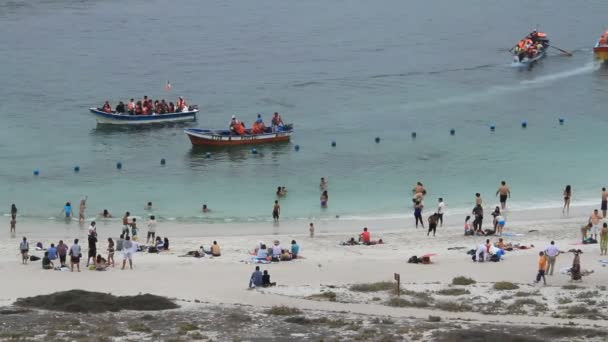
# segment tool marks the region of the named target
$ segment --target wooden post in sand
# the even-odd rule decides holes
[[[396,292],[398,297],[400,297],[400,274],[396,273],[394,273],[394,278],[397,283],[397,290]]]

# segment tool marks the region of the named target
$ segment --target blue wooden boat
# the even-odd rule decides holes
[[[127,113],[108,113],[96,108],[89,108],[90,112],[96,117],[97,123],[102,124],[133,125],[138,125],[173,122],[194,121],[199,110],[196,106],[191,106],[188,111],[182,112],[162,114],[140,115],[131,115]]]

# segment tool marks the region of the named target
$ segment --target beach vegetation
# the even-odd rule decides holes
[[[576,297],[578,299],[588,299],[595,298],[599,296],[599,292],[597,291],[585,291],[577,294]]]
[[[180,334],[186,334],[191,331],[194,331],[198,330],[198,326],[190,322],[186,322],[184,323],[180,323],[178,327],[178,330]]]
[[[114,312],[123,310],[144,311],[149,311],[173,309],[180,307],[168,298],[147,294],[132,296],[114,296],[110,294],[80,290],[70,290],[49,294],[17,299],[15,305],[22,307],[32,308],[55,311],[82,313],[91,313]]]
[[[435,303],[435,308],[439,309],[439,310],[455,312],[465,312],[472,311],[473,307],[470,305],[466,303],[450,301],[439,301]]]
[[[436,341],[441,342],[466,341],[483,341],[506,342],[542,342],[543,340],[533,336],[526,336],[513,333],[507,333],[485,329],[460,329],[449,331],[439,330],[435,333]]]
[[[493,288],[496,290],[502,291],[503,290],[512,290],[519,289],[519,286],[511,282],[505,281],[499,281],[494,284]]]
[[[452,285],[460,285],[464,286],[471,285],[476,283],[476,281],[471,278],[466,277],[462,276],[459,276],[452,279]]]
[[[515,293],[514,292],[513,296],[518,297],[524,297],[535,296],[539,294],[538,292],[531,292],[519,291]]]
[[[608,335],[606,332],[600,330],[584,328],[584,329],[570,327],[548,326],[540,329],[538,331],[539,334],[548,338],[556,338],[579,337],[593,338],[596,337],[604,337]]]
[[[428,320],[430,322],[440,322],[442,317],[438,316],[429,315]]]
[[[573,284],[566,284],[568,285],[563,285],[561,288],[565,290],[575,290],[581,288],[580,286]]]
[[[573,316],[582,316],[590,319],[594,319],[601,318],[602,316],[598,311],[596,308],[590,308],[586,305],[575,305],[568,307],[566,311],[566,314]]]
[[[269,309],[265,311],[266,314],[278,316],[289,316],[301,314],[303,312],[299,309],[294,307],[282,306],[274,306]]]
[[[252,318],[248,315],[237,311],[233,311],[226,315],[226,318],[229,322],[234,323],[244,323],[251,322]]]
[[[191,333],[187,336],[193,340],[202,340],[206,337],[199,333],[201,332],[195,331]]]
[[[318,294],[314,294],[307,297],[308,299],[317,300],[324,300],[334,302],[336,301],[337,295],[335,292],[331,291],[325,291]]]
[[[568,297],[558,297],[557,299],[557,303],[561,305],[572,303],[572,299]]]
[[[437,291],[436,294],[440,295],[449,296],[458,296],[467,294],[471,294],[470,293],[467,289],[459,288],[450,288],[446,289],[442,289]]]
[[[150,328],[146,325],[142,323],[136,322],[130,322],[128,325],[128,329],[135,332],[149,333],[153,330]]]
[[[396,284],[389,281],[384,282],[366,283],[358,284],[354,284],[350,286],[350,291],[361,292],[373,292],[386,291],[391,290],[396,288]]]
[[[394,307],[415,307],[419,308],[428,307],[429,303],[423,299],[408,300],[403,298],[397,297],[393,297],[386,302],[386,305]]]

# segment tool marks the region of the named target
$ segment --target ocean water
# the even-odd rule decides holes
[[[608,128],[608,69],[594,62],[591,47],[607,24],[608,2],[602,1],[415,1],[220,1],[183,0],[27,1],[17,0],[0,2],[0,99],[0,205],[8,209],[15,202],[23,216],[41,220],[56,219],[66,200],[76,206],[80,196],[89,195],[89,217],[107,208],[117,217],[128,210],[142,216],[145,202],[153,201],[155,214],[166,220],[221,223],[269,220],[277,186],[284,185],[290,192],[281,202],[284,219],[344,217],[406,217],[411,215],[411,188],[419,180],[428,188],[427,207],[432,207],[437,197],[444,197],[450,211],[464,211],[472,207],[474,193],[481,192],[486,203],[495,204],[494,192],[502,179],[511,185],[513,208],[559,207],[564,185],[573,185],[573,204],[599,202],[599,189],[607,183],[606,143]],[[224,128],[233,113],[250,125],[258,112],[268,116],[276,110],[297,128],[291,144],[259,146],[257,156],[247,148],[219,149],[193,149],[182,130],[187,127]],[[196,123],[149,128],[98,127],[86,108],[145,95],[173,100],[181,95],[202,109]],[[555,51],[532,69],[512,68],[508,49],[536,26],[547,32],[553,44],[575,52],[568,58]],[[329,179],[329,209],[319,208],[319,177]],[[204,216],[199,209],[206,202],[213,212]],[[174,87],[169,94],[163,89],[168,79]],[[40,177],[32,176],[33,169],[40,169]],[[122,171],[114,166],[122,161]]]

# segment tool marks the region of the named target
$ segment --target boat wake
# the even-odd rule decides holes
[[[593,61],[581,67],[570,70],[568,70],[549,75],[540,76],[530,80],[521,81],[521,85],[535,85],[549,83],[566,78],[590,73],[599,70],[601,66],[601,62]]]

